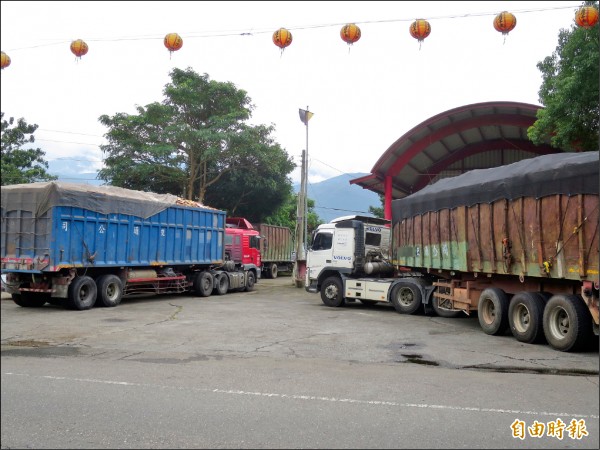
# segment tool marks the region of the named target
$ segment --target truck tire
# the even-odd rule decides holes
[[[451,310],[439,307],[439,299],[433,296],[432,295],[431,301],[431,305],[436,315],[440,317],[447,318],[455,318],[462,314],[462,311],[456,310]]]
[[[96,304],[97,306],[114,307],[120,304],[123,296],[123,284],[120,278],[112,273],[100,276],[96,281],[97,289],[97,297]]]
[[[391,294],[391,302],[398,313],[405,314],[415,314],[420,308],[422,304],[422,296],[421,291],[417,285],[408,281],[399,281],[393,288]]]
[[[47,297],[42,295],[38,296],[32,293],[28,292],[23,292],[20,294],[13,294],[11,295],[13,302],[19,306],[24,307],[31,307],[35,308],[44,306],[47,301]]]
[[[97,298],[97,288],[96,284],[92,278],[88,276],[80,276],[73,279],[68,290],[68,305],[71,309],[82,310],[87,310],[93,307]]]
[[[244,290],[248,292],[253,291],[255,288],[255,282],[256,280],[254,272],[250,271],[248,271],[246,277],[246,286]]]
[[[579,350],[583,348],[592,334],[592,320],[591,315],[581,298],[575,295],[571,295],[557,294],[552,297],[545,306],[543,317],[543,326],[544,334],[550,346],[557,350],[566,352]]]
[[[326,279],[321,286],[320,293],[322,301],[326,306],[333,307],[341,307],[344,303],[343,288],[341,280],[337,277],[333,276]]]
[[[508,316],[509,300],[505,292],[498,288],[485,288],[482,292],[479,298],[478,305],[478,317],[479,323],[484,332],[489,335],[500,335],[506,333],[508,326]]]
[[[276,263],[273,263],[269,268],[269,278],[274,279],[276,279],[278,275],[278,267]]]
[[[215,279],[215,288],[214,290],[217,295],[223,295],[227,293],[228,292],[230,283],[229,282],[229,278],[227,274],[223,272],[218,275]]]
[[[197,295],[202,297],[206,297],[210,296],[213,290],[214,281],[211,273],[206,271],[203,271],[196,273],[193,283],[193,288]]]
[[[511,331],[513,335],[518,341],[528,343],[540,343],[544,341],[543,326],[543,316],[545,301],[541,294],[534,292],[519,292],[513,296],[510,302],[508,312],[508,318]]]

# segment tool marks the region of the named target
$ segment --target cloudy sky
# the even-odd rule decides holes
[[[314,114],[308,126],[309,182],[314,182],[348,173],[367,173],[396,139],[429,117],[462,105],[490,101],[514,101],[537,104],[541,77],[536,65],[556,50],[559,29],[572,27],[575,11],[583,3],[574,1],[384,2],[314,2],[199,2],[61,2],[1,1],[1,48],[11,59],[11,65],[1,72],[1,109],[6,117],[24,118],[29,123],[37,124],[36,145],[46,152],[47,160],[86,172],[101,167],[102,155],[100,148],[107,130],[97,121],[102,114],[135,113],[135,107],[163,100],[162,92],[172,68],[191,69],[216,81],[231,82],[248,93],[255,107],[251,123],[275,125],[274,139],[300,164],[302,151],[307,145],[307,131],[297,112],[308,107]],[[509,11],[517,17],[516,28],[504,36],[493,28],[494,17],[501,11]],[[421,44],[409,34],[409,25],[418,17],[430,21],[431,33]],[[363,34],[351,47],[340,39],[340,28],[347,23],[357,23]],[[282,52],[272,41],[273,32],[283,26],[292,32],[293,42]],[[183,48],[170,54],[163,44],[165,34],[178,33],[183,39]],[[82,39],[89,44],[89,52],[78,61],[68,48],[74,39]],[[294,182],[300,179],[299,167],[292,175]]]

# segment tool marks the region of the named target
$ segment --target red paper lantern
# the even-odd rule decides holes
[[[351,45],[360,39],[361,35],[361,29],[356,25],[352,23],[344,25],[341,29],[340,32],[341,39],[349,45]]]
[[[79,59],[88,52],[88,47],[87,43],[80,39],[78,39],[71,42],[70,47],[71,52],[75,55],[77,59]]]
[[[594,27],[598,22],[599,16],[599,12],[595,7],[591,6],[583,6],[576,11],[575,17],[575,21],[578,26],[586,29]]]
[[[182,48],[183,42],[182,38],[176,33],[170,33],[166,35],[164,39],[164,43],[165,47],[169,50],[171,56],[174,51],[177,51]]]
[[[511,31],[515,28],[517,22],[515,17],[511,12],[503,11],[496,16],[493,23],[495,29],[500,32],[505,36]]]
[[[9,56],[4,52],[1,52],[0,59],[0,65],[1,69],[5,69],[7,67],[11,64],[11,60]]]
[[[424,19],[417,19],[410,25],[409,29],[411,36],[419,41],[419,48],[424,39],[430,35],[431,31],[431,27],[428,21]]]
[[[284,28],[281,28],[273,33],[272,39],[274,44],[280,48],[282,52],[287,47],[292,43],[292,35],[290,31]]]

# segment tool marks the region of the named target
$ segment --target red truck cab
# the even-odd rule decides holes
[[[249,221],[243,218],[231,217],[226,219],[225,250],[225,258],[240,264],[246,269],[256,268],[259,277],[262,263],[260,249],[260,235],[259,231],[255,229]]]

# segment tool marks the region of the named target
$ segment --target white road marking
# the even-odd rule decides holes
[[[445,405],[410,403],[404,403],[391,401],[369,400],[360,400],[356,399],[290,394],[283,394],[237,390],[185,387],[180,387],[165,385],[126,382],[124,381],[104,380],[94,379],[51,376],[35,375],[8,372],[4,375],[47,379],[52,380],[61,380],[124,386],[143,387],[178,390],[188,390],[200,392],[209,392],[230,395],[239,395],[288,399],[310,401],[341,403],[348,403],[364,405],[386,406],[406,408],[419,408],[445,410],[479,412],[505,414],[562,417],[590,419],[599,419],[600,416],[591,414],[577,414],[561,412],[533,411],[514,410],[490,408],[470,407],[465,407]]]

